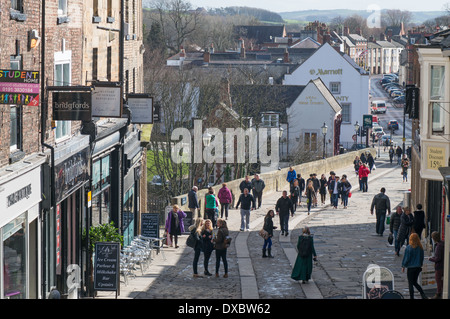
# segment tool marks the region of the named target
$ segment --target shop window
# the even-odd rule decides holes
[[[124,247],[130,244],[134,237],[134,222],[135,206],[135,202],[134,185],[129,190],[125,192],[123,204],[123,229]]]
[[[92,203],[92,224],[95,225],[109,223],[111,220],[111,212],[110,205],[111,201],[110,186],[110,155],[109,155],[95,161],[94,160],[92,171],[93,196]]]
[[[26,214],[23,214],[4,226],[1,230],[2,237],[3,269],[3,298],[10,299],[26,299],[26,293],[27,280],[26,271],[27,253],[26,240]]]

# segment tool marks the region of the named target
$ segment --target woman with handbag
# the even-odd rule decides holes
[[[208,270],[208,266],[211,255],[214,248],[213,241],[212,243],[213,237],[213,228],[211,220],[207,219],[206,219],[203,224],[201,231],[201,236],[202,244],[204,255],[204,273],[207,277],[212,275]]]
[[[264,219],[263,234],[264,238],[263,253],[263,258],[269,257],[270,258],[274,258],[271,254],[271,250],[272,242],[271,238],[273,237],[273,229],[276,229],[277,227],[273,225],[274,210],[269,210]],[[266,249],[268,254],[267,256],[266,254]]]
[[[193,248],[194,250],[193,271],[194,272],[193,277],[199,277],[197,270],[197,267],[200,255],[203,250],[203,247],[201,237],[201,232],[203,223],[203,219],[201,218],[196,218],[194,225],[189,226],[189,230],[192,234],[189,236],[193,236],[195,239],[195,243]]]
[[[347,178],[344,174],[340,184],[341,192],[341,197],[344,210],[345,209],[347,209],[349,194],[351,190],[352,187]]]

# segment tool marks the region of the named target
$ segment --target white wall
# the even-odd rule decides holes
[[[330,82],[341,82],[341,90],[340,94],[333,94],[340,104],[345,103],[351,103],[350,121],[347,123],[342,123],[341,128],[340,143],[353,143],[352,135],[354,134],[354,125],[356,121],[362,123],[364,114],[370,114],[369,109],[369,75],[362,75],[346,60],[334,49],[329,44],[324,44],[291,74],[285,75],[284,84],[289,85],[305,85],[312,79],[321,78],[330,91]],[[337,70],[334,75],[332,71],[327,74],[319,74],[318,69],[327,70]],[[324,119],[320,119],[323,125]]]

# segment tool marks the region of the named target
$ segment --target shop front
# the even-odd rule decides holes
[[[124,240],[124,245],[126,246],[130,244],[133,239],[138,233],[138,225],[140,225],[140,181],[142,174],[141,165],[142,167],[142,149],[140,145],[139,135],[138,131],[132,131],[126,136],[124,146],[124,176],[123,189],[122,212],[122,225],[121,230]]]
[[[35,158],[29,161],[20,162],[9,166],[0,172],[0,236],[1,240],[0,253],[0,299],[40,299],[39,289],[41,281],[40,272],[40,220],[39,216],[41,197],[41,166],[45,158],[39,159]]]
[[[89,137],[82,135],[73,138],[68,144],[55,148],[54,183],[55,204],[47,221],[46,235],[47,233],[46,244],[48,249],[47,260],[47,275],[50,280],[56,279],[51,285],[60,291],[66,298],[77,298],[76,286],[67,286],[68,276],[72,274],[72,270],[77,267],[82,275],[81,281],[86,283],[86,250],[83,244],[83,232],[87,227],[87,206],[86,199],[89,186],[89,160],[90,156]]]

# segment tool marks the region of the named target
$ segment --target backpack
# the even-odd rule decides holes
[[[306,237],[306,236],[300,241],[299,248],[299,253],[300,257],[305,258],[309,257],[310,256],[312,252],[311,241],[310,237]]]

